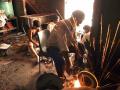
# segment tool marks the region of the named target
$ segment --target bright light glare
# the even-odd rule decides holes
[[[79,80],[78,79],[74,81],[74,88],[78,88],[81,87]]]
[[[93,4],[94,0],[65,0],[65,19],[69,18],[71,16],[72,12],[76,10],[80,10],[84,12],[85,14],[85,18],[81,25],[78,27],[77,28],[77,32],[83,33],[83,26],[86,25],[86,24],[91,26],[92,22],[92,18],[93,8]]]

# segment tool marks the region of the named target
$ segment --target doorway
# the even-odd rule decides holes
[[[65,18],[65,19],[69,18],[74,10],[80,10],[84,12],[85,14],[85,18],[81,25],[78,27],[77,28],[77,32],[82,33],[83,33],[83,26],[86,25],[90,25],[91,27],[92,23],[92,19],[93,11],[93,6],[94,0],[65,0],[65,16],[64,14]]]

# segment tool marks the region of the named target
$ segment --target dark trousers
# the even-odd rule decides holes
[[[83,57],[82,57],[85,52],[85,49],[83,45],[84,44],[78,43],[79,52],[76,52],[76,48],[72,46],[69,46],[69,52],[71,53],[75,53],[75,57],[74,66],[79,66],[79,67],[83,66]],[[78,55],[79,54],[81,55]]]
[[[58,74],[59,77],[62,77],[64,74],[65,62],[61,54],[60,53],[59,49],[56,47],[48,47],[47,49],[48,55],[52,58],[53,58],[55,64],[56,70]]]

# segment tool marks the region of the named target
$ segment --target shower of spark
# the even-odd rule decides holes
[[[105,79],[102,78],[105,78],[107,74],[106,75],[107,71],[107,70],[110,64],[111,60],[111,59],[114,55],[114,53],[115,53],[117,49],[119,44],[120,44],[120,40],[119,40],[115,48],[114,49],[114,50],[110,58],[108,63],[107,64],[105,68],[103,68],[102,74],[100,80],[100,81]],[[114,66],[110,68],[112,69],[108,71],[112,71],[114,68],[115,68],[118,63],[119,65],[120,60],[119,60],[115,63],[117,64],[112,65]],[[108,72],[108,73],[109,73],[110,72]],[[105,76],[104,77],[104,75],[105,75]]]
[[[108,29],[106,39],[105,44],[103,50],[102,60],[101,64],[101,68],[103,68],[103,66],[105,59],[107,50],[107,46],[108,44],[107,43],[109,42],[110,32],[110,25],[108,25]]]
[[[108,54],[108,59],[109,58],[107,65],[103,68],[102,74],[100,80],[100,82],[103,81],[108,78],[110,74],[113,74],[111,73],[113,70],[117,65],[118,63],[119,65],[120,60],[119,60],[111,67],[109,71],[108,72],[108,68],[110,64],[111,60],[113,57],[120,44],[120,40],[117,41],[115,45],[116,36],[117,37],[120,24],[120,20],[117,27],[118,28],[114,31],[116,31],[114,35],[113,40],[111,46],[109,43],[111,37],[110,36],[109,28],[110,29],[109,27],[108,30],[105,43],[103,50],[104,48],[103,53],[104,53],[102,56],[102,61],[104,59],[105,60],[104,63],[106,61],[107,63],[107,59],[104,55],[107,54]],[[110,48],[110,52],[108,53],[107,52],[109,46]],[[111,52],[111,51],[112,51],[112,55]],[[114,49],[112,48],[114,47]],[[109,55],[111,54],[111,56]],[[113,52],[112,50],[113,49]]]
[[[110,49],[110,54],[111,52],[111,51],[115,42],[116,37],[118,33],[118,30],[120,30],[120,21],[119,21],[116,31],[116,33],[115,33],[113,41]]]
[[[120,58],[113,66],[109,71],[111,71],[107,73],[104,77],[106,80],[110,75],[111,73],[117,65],[118,64],[120,63]]]
[[[116,86],[120,86],[120,83],[114,84],[111,83],[107,84],[103,86],[101,86],[101,88],[110,87]]]

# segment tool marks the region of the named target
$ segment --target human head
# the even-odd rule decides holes
[[[40,75],[37,80],[36,83],[36,90],[62,90],[63,86],[63,84],[60,78],[56,75],[52,73],[45,73],[41,75]]]
[[[38,20],[34,20],[33,23],[33,28],[37,28],[42,26],[41,25],[39,21]]]
[[[60,20],[60,17],[58,15],[54,15],[52,20],[51,21],[51,22],[55,22]]]
[[[77,10],[73,12],[72,15],[73,18],[77,26],[79,26],[79,24],[81,24],[85,17],[85,15],[82,11],[78,10]]]
[[[83,28],[85,33],[86,33],[90,32],[91,28],[89,25],[85,25]]]

